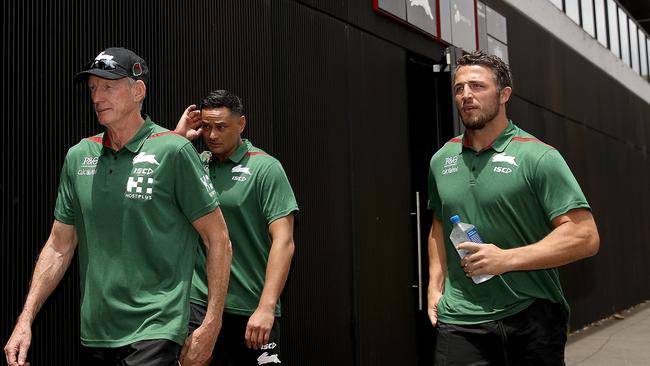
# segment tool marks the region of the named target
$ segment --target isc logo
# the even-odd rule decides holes
[[[502,173],[507,174],[512,172],[512,169],[507,167],[500,167],[496,166],[498,167],[494,167],[493,171],[497,173]]]
[[[248,179],[244,176],[232,176],[232,180],[235,181],[245,181]]]
[[[271,343],[265,344],[261,346],[261,348],[262,350],[273,349],[278,345],[272,341]]]
[[[141,168],[137,167],[133,169],[133,174],[136,175],[148,175],[153,173],[155,171],[151,168]]]

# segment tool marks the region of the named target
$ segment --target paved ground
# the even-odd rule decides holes
[[[638,306],[590,326],[583,330],[569,336],[565,356],[566,366],[578,365],[583,366],[637,366],[650,365],[650,300]]]

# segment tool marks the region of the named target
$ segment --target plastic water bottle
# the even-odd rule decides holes
[[[474,225],[462,222],[459,215],[455,215],[450,218],[453,227],[450,236],[450,238],[460,257],[463,258],[471,252],[465,249],[458,249],[457,246],[461,243],[466,242],[483,243],[483,242],[475,226]],[[492,275],[479,275],[471,277],[474,283],[479,284],[485,282],[494,276]]]

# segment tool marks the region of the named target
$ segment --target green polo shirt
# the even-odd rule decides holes
[[[230,280],[224,311],[229,313],[249,316],[256,310],[264,286],[266,267],[272,242],[268,226],[274,221],[290,214],[298,209],[295,197],[283,168],[278,160],[252,145],[248,140],[243,140],[243,144],[224,162],[220,162],[216,157],[211,159],[209,151],[203,153],[213,185],[219,194],[220,207],[227,225],[233,249]],[[200,245],[192,285],[191,302],[205,306],[207,299],[207,292],[204,247]],[[274,315],[280,316],[281,310],[280,301],[277,302]]]
[[[476,324],[507,317],[524,309],[537,299],[545,299],[562,304],[568,319],[569,306],[563,294],[557,269],[509,272],[478,285],[466,276],[459,264],[460,259],[449,238],[451,228],[450,217],[459,214],[463,222],[475,224],[484,242],[494,244],[504,249],[519,247],[538,242],[553,230],[551,220],[575,208],[590,208],[585,197],[566,163],[557,150],[543,143],[510,122],[508,126],[491,146],[477,153],[472,149],[462,135],[447,142],[431,159],[429,178],[429,207],[443,223],[447,265],[444,292],[438,307],[439,320],[444,323],[459,324]]]
[[[217,196],[206,175],[198,155],[189,141],[155,124],[147,116],[145,123],[125,147],[115,153],[103,133],[83,140],[68,151],[62,171],[54,215],[58,221],[75,226],[78,238],[81,290],[81,341],[87,347],[117,347],[146,339],[167,339],[182,345],[187,334],[189,294],[194,259],[197,243],[198,236],[191,223],[214,210],[218,206]]]

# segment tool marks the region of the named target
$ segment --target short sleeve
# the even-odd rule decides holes
[[[204,168],[198,154],[191,143],[187,143],[179,151],[176,158],[174,177],[175,181],[175,196],[181,210],[191,223],[192,222],[215,210],[219,203],[216,192],[207,173]]]
[[[258,193],[259,195],[261,208],[267,223],[268,224],[280,218],[288,215],[294,211],[298,211],[298,206],[293,192],[287,177],[280,163],[275,161],[264,172],[260,184]]]
[[[74,225],[75,219],[75,210],[74,210],[76,198],[75,192],[71,176],[68,168],[69,164],[70,153],[68,153],[65,159],[64,164],[61,170],[60,179],[58,190],[58,193],[55,205],[54,216],[56,220],[69,225]]]
[[[429,170],[428,179],[428,204],[427,202],[428,209],[433,210],[438,219],[441,219],[440,214],[441,216],[441,203],[436,182],[434,173],[433,168],[433,158],[432,158]]]
[[[573,209],[580,208],[584,208],[591,209],[577,181],[568,166],[566,162],[557,150],[551,149],[546,152],[539,160],[536,168],[534,184],[538,200],[544,211],[549,221]]]

